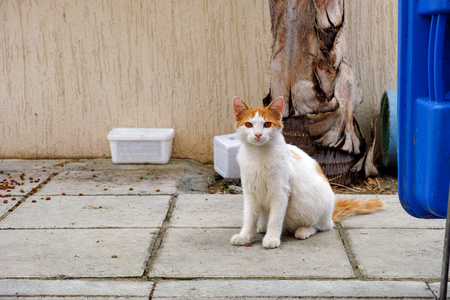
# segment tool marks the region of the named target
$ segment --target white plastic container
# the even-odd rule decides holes
[[[119,164],[132,163],[142,163],[165,164],[168,162],[171,156],[172,147],[172,143],[174,135],[174,129],[170,128],[115,128],[110,131],[107,137],[110,143],[112,159],[113,163]]]
[[[215,171],[225,178],[240,178],[240,169],[237,160],[237,153],[241,143],[237,138],[235,133],[230,134],[219,136],[214,137],[214,167]]]

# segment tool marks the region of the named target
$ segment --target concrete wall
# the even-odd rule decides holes
[[[271,53],[270,14],[267,1],[258,0],[40,0],[31,1],[1,0],[0,5],[0,113],[0,158],[110,157],[107,135],[113,127],[174,127],[176,132],[172,156],[190,158],[204,162],[212,162],[214,136],[234,131],[231,104],[232,96],[239,95],[253,105],[260,105],[262,99],[268,92],[270,81],[270,57]],[[346,0],[346,20],[349,32],[350,59],[361,79],[365,102],[357,112],[363,116],[374,115],[372,107],[378,104],[382,91],[387,88],[395,88],[396,69],[396,0]]]

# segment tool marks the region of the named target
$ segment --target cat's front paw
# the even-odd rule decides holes
[[[271,249],[279,247],[281,243],[280,239],[272,238],[264,238],[263,241],[263,247],[266,248]]]
[[[241,234],[235,234],[231,239],[231,243],[234,245],[241,246],[245,246],[243,245],[249,244],[251,239],[245,236],[239,235]]]

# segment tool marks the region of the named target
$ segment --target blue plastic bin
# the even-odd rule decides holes
[[[446,218],[448,201],[450,177],[450,0],[399,0],[398,102],[398,169],[399,197],[403,207],[410,215],[421,218]]]

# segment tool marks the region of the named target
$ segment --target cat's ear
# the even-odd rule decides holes
[[[233,107],[235,118],[238,119],[241,114],[246,111],[250,109],[250,108],[243,100],[236,96],[236,97],[233,98]]]
[[[267,108],[279,119],[281,119],[283,114],[284,99],[281,96],[277,98],[270,103]]]

